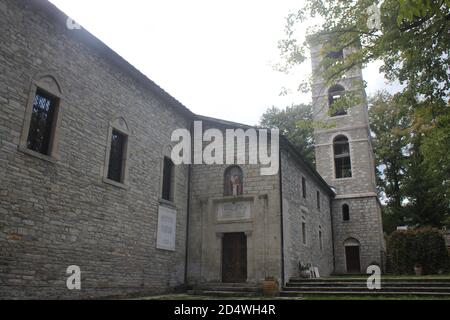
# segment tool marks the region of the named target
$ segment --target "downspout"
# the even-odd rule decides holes
[[[332,228],[331,233],[332,248],[333,260],[333,273],[335,273],[336,269],[335,249],[334,232],[335,230],[333,218],[333,199],[334,195],[332,195],[329,202],[330,208],[331,227]]]
[[[280,147],[279,154],[279,166],[280,198],[280,207],[281,231],[280,235],[281,241],[281,266],[282,270],[281,274],[282,286],[286,285],[285,284],[284,255],[284,234],[283,213],[283,197],[282,176],[282,162],[281,153],[281,149]]]
[[[187,201],[187,207],[186,220],[186,224],[185,255],[185,259],[184,280],[184,284],[187,285],[188,271],[188,263],[189,241],[189,222],[190,218],[191,190],[191,182],[192,168],[192,164],[188,164],[188,180]],[[191,129],[190,127],[191,134],[191,138],[192,136],[193,126],[193,122],[191,122]],[[191,156],[192,154],[192,149],[191,151]]]

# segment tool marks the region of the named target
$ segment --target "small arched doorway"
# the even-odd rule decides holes
[[[359,241],[353,238],[348,238],[344,243],[345,251],[346,263],[347,273],[361,273],[360,252],[360,245]]]

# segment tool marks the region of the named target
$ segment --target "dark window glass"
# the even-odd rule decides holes
[[[302,225],[302,241],[305,246],[306,244],[306,223],[303,222]]]
[[[322,235],[322,231],[319,231],[319,238],[320,250],[323,251],[323,244]]]
[[[124,160],[125,162],[124,156],[126,144],[127,136],[115,130],[113,130],[112,134],[111,143],[111,147],[110,154],[108,172],[108,179],[118,182],[123,182],[123,176]]]
[[[163,199],[168,201],[172,201],[172,183],[173,169],[174,165],[170,158],[166,157],[164,159],[163,177],[162,196]]]
[[[333,147],[334,149],[334,158],[335,164],[336,178],[347,178],[352,176],[351,167],[350,152],[348,139],[344,136],[338,136],[334,141]]]
[[[242,169],[238,166],[231,166],[226,169],[224,175],[224,196],[235,196],[242,195],[243,193],[243,173]]]
[[[334,51],[330,51],[327,55],[328,58],[336,59],[340,59],[343,58],[343,51],[341,48],[340,50]]]
[[[331,87],[328,91],[328,93],[329,107],[332,108],[334,103],[336,102],[344,96],[345,90],[341,85],[336,85]],[[332,112],[331,116],[338,116],[345,115],[347,114],[347,110],[343,108],[338,108]]]
[[[39,89],[38,89],[35,94],[32,111],[29,131],[27,141],[27,148],[40,153],[47,155],[51,153],[50,146],[52,136],[54,116],[58,100],[52,96]]]
[[[303,176],[302,178],[302,194],[303,198],[306,198],[307,196],[306,184],[306,180]]]
[[[350,216],[349,207],[347,204],[344,204],[342,207],[343,220],[345,221],[349,221],[350,220]]]
[[[321,202],[320,193],[321,192],[317,191],[317,209],[319,209],[320,211],[321,206]]]

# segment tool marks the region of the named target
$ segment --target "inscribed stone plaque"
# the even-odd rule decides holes
[[[237,202],[226,202],[218,204],[217,209],[217,218],[219,221],[238,220],[245,220],[251,218],[251,207],[252,201],[239,201]]]
[[[175,251],[176,233],[176,210],[174,209],[162,206],[159,206],[158,222],[157,239],[157,248],[170,251]]]

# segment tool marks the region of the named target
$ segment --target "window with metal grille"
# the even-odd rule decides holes
[[[58,99],[40,89],[37,89],[34,99],[27,141],[27,148],[45,155],[50,155],[51,151],[51,142],[53,137],[55,112],[58,105]]]

